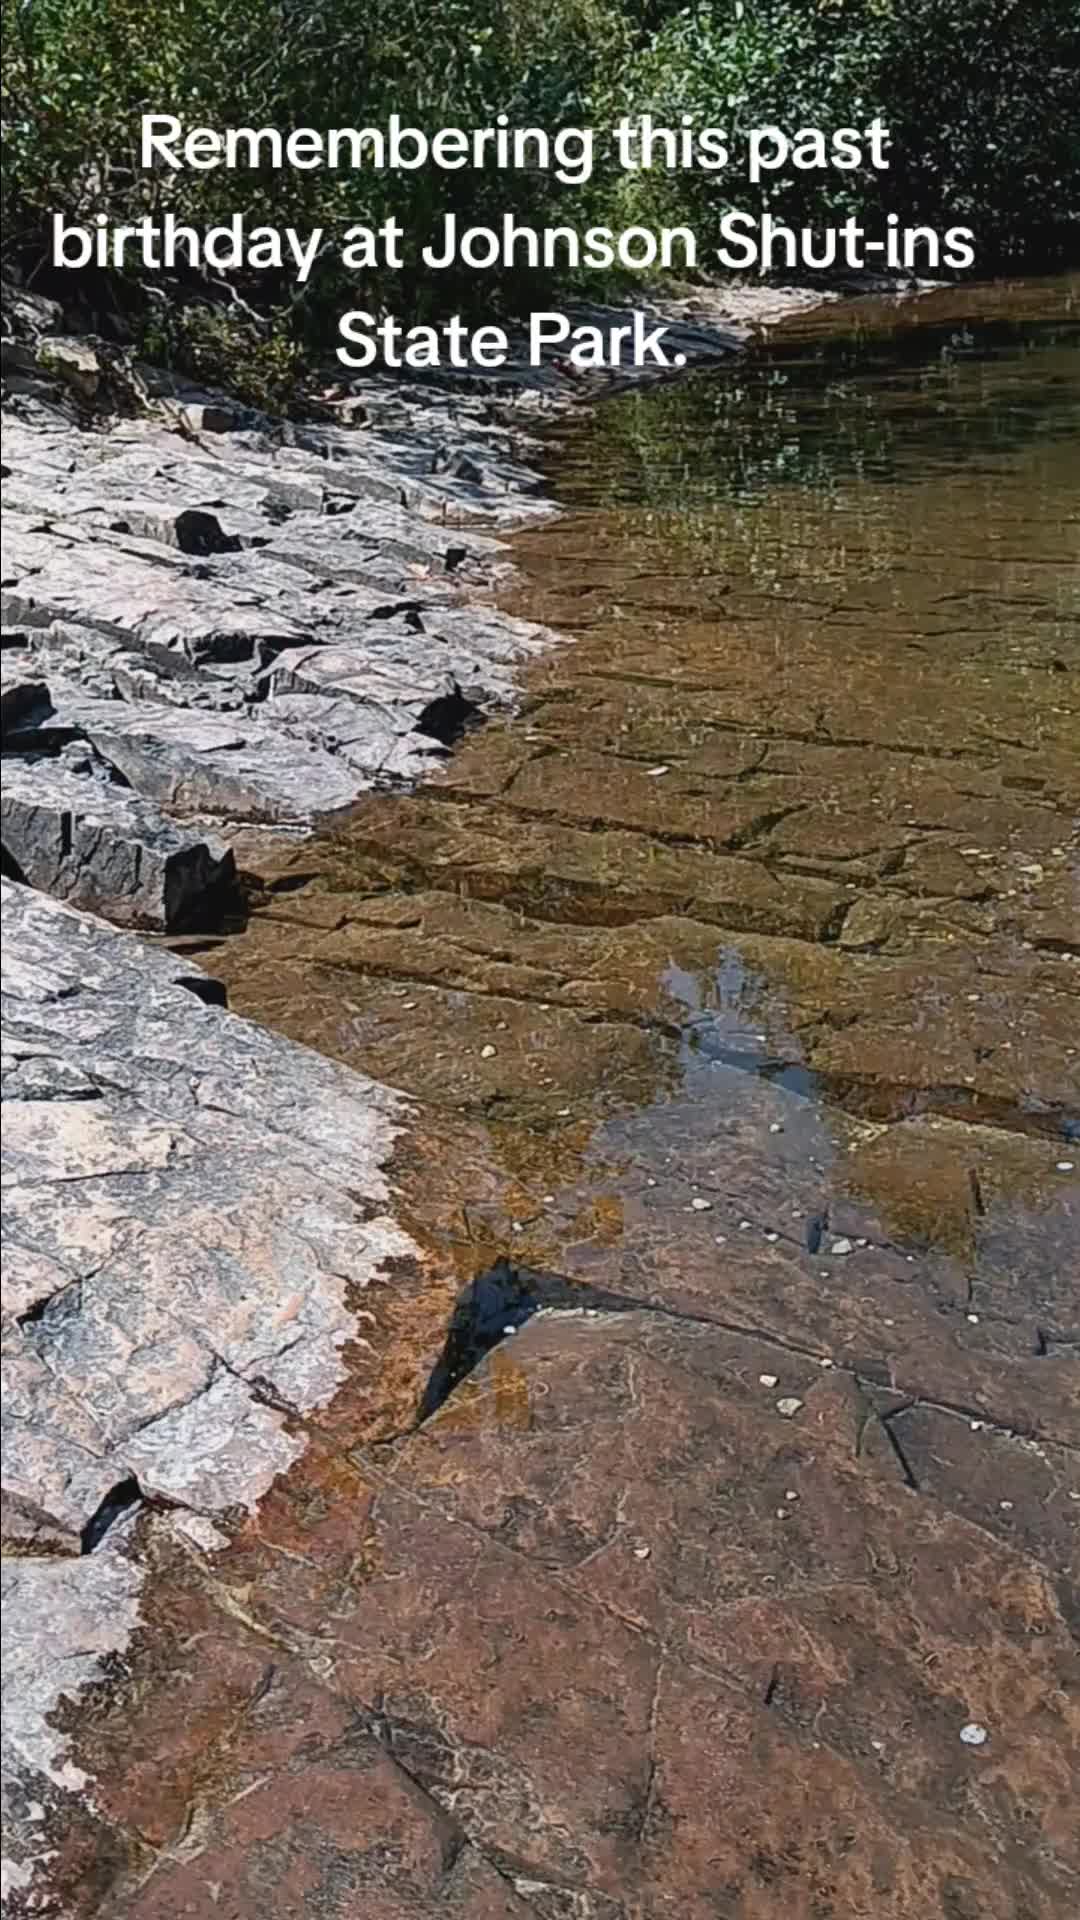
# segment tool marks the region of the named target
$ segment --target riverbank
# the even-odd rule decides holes
[[[113,1795],[132,1791],[129,1753],[83,1768],[55,1718],[78,1699],[80,1729],[96,1722],[105,1679],[137,1644],[181,1692],[189,1667],[158,1611],[202,1590],[203,1574],[289,1462],[323,1450],[311,1417],[359,1381],[364,1439],[409,1429],[449,1323],[460,1275],[394,1222],[389,1161],[407,1105],[368,1077],[337,1069],[220,1011],[225,994],[190,961],[151,954],[71,908],[162,936],[244,920],[248,870],[374,790],[402,790],[445,758],[468,724],[512,705],[522,662],[557,642],[553,632],[494,610],[491,590],[511,572],[504,527],[552,513],[532,458],[535,423],[580,405],[583,388],[553,367],[458,390],[372,382],[328,395],[313,426],[292,426],[130,364],[101,342],[64,334],[59,311],[15,289],[5,345],[4,855],[5,1007],[5,1900],[14,1914],[52,1904],[83,1915],[130,1896],[180,1834],[168,1815],[107,1817]],[[699,324],[685,329],[688,353],[724,357],[740,337]],[[162,1722],[150,1738],[158,1773],[182,1762]]]
[[[330,839],[290,845],[300,810],[231,848],[261,886],[246,933],[151,962],[16,887],[19,940],[34,935],[15,1026],[27,1295],[12,1333],[53,1461],[22,1425],[14,1449],[29,1557],[9,1567],[23,1649],[14,1740],[29,1823],[15,1886],[36,1854],[76,1914],[263,1912],[269,1884],[294,1913],[639,1919],[732,1912],[1057,1913],[1077,1876],[1066,1807],[1074,1766],[1067,1589],[1075,1564],[1075,1322],[1069,942],[1070,646],[1047,510],[1069,492],[1045,430],[988,513],[989,466],[1016,452],[969,435],[994,410],[949,388],[949,536],[934,475],[922,491],[894,436],[936,397],[898,381],[880,432],[849,447],[836,381],[797,384],[793,429],[776,364],[740,368],[710,445],[702,387],[654,433],[631,399],[579,434],[563,409],[559,468],[571,517],[521,533],[480,578],[488,620],[532,621],[520,719],[470,731],[439,779],[414,796],[373,793]],[[190,649],[124,587],[121,653]],[[343,1061],[340,1068],[192,997],[198,958],[239,1008]],[[1063,389],[1031,363],[1005,414],[1058,419]],[[201,656],[207,621],[194,617],[196,686],[251,675],[251,660]],[[213,747],[214,786],[233,753],[267,791],[266,763],[244,742]],[[201,594],[237,554],[187,560]],[[282,579],[262,547],[239,599]],[[777,481],[776,452],[796,441],[808,465]],[[427,653],[450,610],[419,602]],[[132,1314],[157,1298],[168,1350]],[[117,766],[116,716],[89,744]],[[124,767],[173,766],[156,739]],[[866,457],[890,482],[863,508]],[[364,704],[371,655],[340,697]],[[45,567],[17,591],[57,590]]]

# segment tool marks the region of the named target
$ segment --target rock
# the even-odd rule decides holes
[[[46,372],[57,377],[70,387],[80,399],[89,402],[96,398],[102,380],[102,368],[98,354],[89,342],[69,336],[48,335],[39,340],[37,347],[37,362]]]
[[[198,1000],[186,987],[185,965],[6,881],[2,901],[4,938],[5,1260],[10,1251],[12,1288],[5,1298],[15,1336],[5,1353],[6,1408],[14,1427],[5,1485],[67,1527],[82,1527],[107,1489],[131,1473],[204,1510],[245,1501],[296,1454],[278,1413],[259,1404],[245,1380],[258,1377],[300,1410],[319,1403],[342,1377],[338,1351],[353,1329],[340,1275],[346,1264],[355,1284],[409,1244],[387,1217],[381,1163],[393,1140],[395,1103],[382,1089]],[[88,1442],[90,1409],[95,1437],[77,1473],[49,1465],[75,1458]],[[43,1083],[32,1093],[19,1075],[27,1059],[42,1069]],[[359,1224],[352,1192],[362,1190],[370,1217]]]
[[[261,667],[283,647],[301,644],[307,637],[295,622],[194,575],[184,557],[164,549],[151,560],[137,549],[91,536],[91,529],[68,525],[54,533],[39,531],[10,514],[4,542],[9,581],[2,598],[4,618],[44,627],[58,620],[73,620],[94,628],[120,647],[141,647],[157,657],[172,655],[193,666],[240,663]]]
[[[189,430],[196,434],[222,434],[230,432],[238,423],[238,415],[235,409],[215,401],[186,400],[180,408],[181,417]]]
[[[989,1737],[986,1727],[974,1722],[969,1722],[960,1730],[960,1739],[966,1745],[974,1747],[982,1747],[987,1741]]]
[[[47,1813],[60,1793],[63,1829],[79,1834],[83,1814],[71,1799],[83,1779],[51,1717],[61,1693],[71,1700],[127,1642],[136,1620],[143,1573],[129,1554],[125,1511],[156,1493],[206,1516],[250,1505],[305,1446],[281,1409],[304,1415],[327,1401],[343,1378],[342,1349],[358,1329],[345,1287],[363,1288],[413,1248],[389,1214],[385,1165],[395,1137],[398,1102],[381,1088],[200,1001],[184,987],[184,964],[6,880],[2,889],[4,1028],[4,1523],[8,1549],[34,1557],[5,1562],[5,1782],[14,1769],[14,1885],[35,1884]],[[101,1542],[77,1558],[80,1535]]]
[[[845,917],[838,936],[838,943],[841,948],[854,952],[870,950],[885,944],[896,922],[896,910],[888,903],[868,896],[855,901]]]
[[[235,890],[235,865],[229,847],[211,835],[177,826],[129,789],[86,774],[73,773],[51,759],[6,758],[1,805],[5,867],[30,884],[72,904],[108,914],[117,924],[163,931],[215,923]]]
[[[47,684],[39,674],[28,668],[23,649],[5,647],[0,656],[0,720],[5,746],[10,730],[26,725],[43,716],[49,711],[50,704]]]
[[[136,792],[170,815],[216,817],[233,823],[306,823],[344,810],[354,802],[359,784],[355,769],[322,746],[318,729],[288,730],[274,726],[265,707],[224,718],[209,712],[157,704],[146,698],[133,703],[86,698],[72,683],[52,678],[53,710],[39,730],[19,736],[22,748],[82,738]],[[378,738],[386,751],[394,744],[381,732]]]
[[[439,726],[439,713],[447,708],[467,712],[470,707],[452,674],[431,669],[430,647],[422,640],[396,643],[392,653],[381,659],[370,643],[351,646],[320,646],[306,651],[295,650],[272,667],[267,676],[271,692],[309,693],[336,700],[352,699],[359,705],[370,705],[389,718],[395,733],[431,731]],[[400,659],[401,654],[411,651],[412,658]]]
[[[468,403],[437,431],[451,453],[444,473],[430,473],[431,415],[446,403],[417,394],[408,431],[354,433],[275,424],[182,386],[166,396],[215,438],[214,450],[181,439],[154,420],[125,421],[107,435],[83,433],[56,417],[7,421],[3,616],[20,640],[7,709],[18,751],[51,751],[72,737],[85,738],[137,792],[166,810],[237,824],[304,825],[340,812],[373,784],[399,785],[427,771],[469,717],[512,702],[517,667],[552,644],[554,636],[534,624],[461,601],[508,570],[503,547],[489,533],[447,525],[448,502],[458,495],[498,519],[538,483],[504,443],[509,437]],[[54,352],[82,365],[80,343],[59,342]],[[53,712],[30,689],[49,688]],[[227,714],[233,724],[220,726],[201,717]],[[498,450],[488,459],[485,430]]]
[[[3,1733],[4,1908],[13,1914],[39,1910],[41,1883],[56,1859],[47,1833],[51,1814],[67,1823],[77,1852],[81,1840],[88,1850],[80,1862],[91,1882],[98,1876],[90,1860],[101,1829],[75,1799],[87,1779],[70,1757],[68,1741],[57,1725],[57,1715],[87,1686],[100,1681],[110,1659],[122,1651],[138,1623],[141,1572],[126,1556],[116,1551],[92,1557],[4,1558],[2,1574],[2,1640],[5,1683]]]
[[[15,338],[36,343],[42,336],[60,332],[63,320],[63,311],[60,304],[22,285],[20,274],[5,272],[0,289],[4,316]]]

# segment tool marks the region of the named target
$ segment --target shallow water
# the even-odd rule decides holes
[[[1077,602],[1080,345],[1061,320],[1062,290],[1023,288],[1021,330],[1001,330],[1017,301],[993,289],[916,308],[832,308],[791,339],[702,380],[606,405],[550,452],[568,517],[518,541],[520,606],[574,636],[531,673],[521,714],[470,735],[435,786],[367,799],[343,829],[281,858],[246,929],[209,958],[237,1007],[417,1095],[392,1164],[393,1208],[423,1248],[346,1292],[361,1331],[342,1352],[342,1388],[302,1424],[306,1450],[212,1556],[157,1546],[140,1631],[73,1758],[112,1793],[140,1847],[138,1915],[205,1910],[207,1888],[349,1905],[385,1884],[393,1910],[636,1916],[914,1914],[1057,1920],[1076,1881],[1075,1591],[1080,1561],[1080,1223],[1078,1219]]]
[[[550,479],[567,517],[519,538],[515,608],[574,637],[530,674],[524,714],[471,736],[433,790],[372,800],[320,849],[315,882],[272,900],[219,960],[234,1005],[420,1096],[426,1105],[402,1174],[418,1226],[469,1277],[499,1255],[839,1356],[902,1392],[993,1408],[990,1354],[1016,1362],[1063,1351],[1079,1330],[1076,1134],[1080,1112],[1080,868],[1076,832],[1080,779],[1080,348],[1075,285],[1060,283],[823,309],[711,375],[609,401],[551,448]]]

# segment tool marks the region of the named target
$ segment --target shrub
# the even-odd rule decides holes
[[[453,209],[481,222],[513,201],[516,213],[540,222],[556,218],[566,191],[548,177],[463,171],[459,173],[198,172],[142,174],[137,168],[139,119],[144,111],[174,111],[188,122],[213,125],[379,125],[393,110],[422,127],[486,125],[504,110],[512,122],[554,125],[586,116],[593,79],[624,29],[614,0],[550,0],[539,12],[518,0],[182,0],[2,0],[5,51],[3,130],[5,246],[30,258],[47,244],[46,217],[54,209],[86,223],[102,212],[113,225],[165,209],[200,226],[241,210],[249,221],[339,228],[396,214],[420,243],[438,214]],[[492,289],[443,277],[436,289],[407,273],[394,278],[394,307],[416,313],[435,301],[452,308],[470,298],[491,304]],[[340,289],[324,271],[300,308],[340,305]],[[289,289],[264,277],[258,291],[263,302],[285,301]],[[391,288],[371,275],[363,292],[375,302]]]
[[[40,274],[39,287],[70,296],[71,277],[40,273],[48,253],[47,215],[55,209],[83,222],[103,213],[113,225],[167,208],[199,227],[239,210],[251,222],[340,228],[397,215],[419,245],[446,210],[484,224],[506,209],[535,224],[693,219],[707,248],[710,222],[730,203],[816,223],[854,210],[872,222],[890,207],[908,221],[974,226],[983,264],[1025,255],[1040,262],[1063,252],[1080,213],[1080,23],[1075,0],[706,0],[687,8],[658,0],[347,0],[3,0],[3,207],[6,251]],[[141,172],[136,165],[140,114],[171,109],[190,123],[217,125],[380,125],[393,110],[422,127],[488,125],[504,110],[513,124],[607,124],[621,112],[648,109],[665,122],[686,111],[741,138],[752,123],[835,126],[882,115],[895,135],[888,174],[779,174],[755,194],[739,173],[620,176],[610,163],[583,189],[562,187],[548,175],[477,172]],[[371,271],[357,283],[328,260],[299,294],[285,274],[232,288],[274,319],[259,360],[273,377],[289,338],[322,338],[344,306],[389,307],[406,319],[459,309],[522,309],[536,292],[531,276]],[[184,312],[175,347],[209,369],[215,332],[237,338],[236,323],[192,319],[189,301],[217,297],[203,280],[169,289]],[[158,309],[137,276],[88,286],[91,301],[133,314]],[[591,293],[605,290],[595,275],[583,276]]]
[[[1075,0],[808,0],[713,0],[666,14],[613,91],[625,111],[649,109],[662,121],[690,111],[699,122],[726,126],[737,150],[753,124],[837,126],[866,123],[879,114],[894,136],[888,173],[777,174],[755,189],[734,169],[718,179],[700,175],[643,178],[638,190],[642,205],[687,206],[704,222],[734,205],[808,223],[855,211],[872,223],[891,209],[905,221],[973,226],[984,266],[1025,255],[1041,264],[1065,253],[1075,240],[1080,211],[1080,17]]]

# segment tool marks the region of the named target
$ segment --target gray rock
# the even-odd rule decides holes
[[[103,1677],[107,1660],[123,1652],[138,1622],[142,1571],[125,1553],[116,1550],[87,1557],[4,1558],[2,1573],[2,1650],[4,1682],[2,1738],[4,1854],[3,1887],[4,1911],[13,1915],[51,1910],[38,1891],[52,1855],[50,1822],[71,1819],[71,1796],[88,1783],[69,1755],[67,1736],[57,1727],[58,1709],[75,1700],[82,1689]]]
[[[5,647],[0,656],[0,723],[5,741],[11,728],[26,724],[47,713],[50,705],[47,684],[28,662],[25,649]]]
[[[49,759],[6,758],[0,807],[5,865],[30,884],[76,905],[104,912],[120,924],[164,931],[215,921],[236,883],[232,851],[216,838],[166,821],[153,805],[127,789],[86,774],[77,774]]]
[[[107,433],[82,431],[64,408],[20,405],[7,410],[2,610],[18,665],[5,668],[5,748],[24,757],[10,780],[7,848],[14,871],[67,899],[149,928],[189,923],[216,874],[203,824],[295,830],[341,814],[370,786],[412,782],[440,761],[467,719],[511,704],[519,667],[554,642],[548,631],[467,601],[507,572],[507,552],[492,530],[511,520],[552,511],[537,473],[523,462],[521,429],[496,415],[486,389],[369,382],[351,408],[364,427],[281,423],[142,368],[144,389],[161,397],[163,414],[119,421]],[[43,350],[77,379],[102,367],[96,345],[56,336],[55,315]],[[27,331],[39,375],[39,328]]]
[[[301,1447],[279,1408],[308,1412],[328,1400],[344,1376],[341,1348],[359,1331],[345,1290],[367,1286],[393,1257],[417,1252],[389,1214],[386,1175],[400,1102],[383,1088],[202,1001],[184,988],[184,963],[15,884],[4,882],[0,902],[3,936],[5,1266],[3,1486],[37,1528],[80,1534],[112,1490],[134,1475],[142,1488],[206,1513],[253,1503]]]
[[[409,720],[407,714],[383,712],[346,695],[278,692],[264,706],[267,719],[284,733],[317,742],[351,770],[355,792],[370,786],[413,782],[445,763],[448,751],[435,736],[409,730],[401,731],[401,719]]]
[[[102,367],[98,354],[89,342],[65,335],[48,335],[39,340],[37,348],[37,361],[42,368],[62,381],[83,401],[92,401],[96,396],[102,379]]]
[[[355,771],[320,744],[314,733],[297,740],[275,725],[269,707],[229,716],[142,701],[133,704],[84,697],[71,682],[52,680],[53,711],[35,734],[18,736],[24,748],[37,739],[52,745],[75,738],[89,742],[97,755],[137,792],[167,813],[184,817],[214,817],[233,823],[308,823],[344,810],[355,800],[358,784]]]
[[[24,517],[8,512],[5,539],[5,586],[0,600],[4,621],[44,627],[58,620],[72,620],[91,627],[127,649],[135,645],[157,654],[177,654],[193,664],[245,661],[261,666],[284,647],[301,645],[311,638],[300,625],[245,596],[235,595],[193,571],[192,562],[164,547],[149,557],[134,547],[93,537],[93,528],[66,523],[47,532],[29,525]]]

